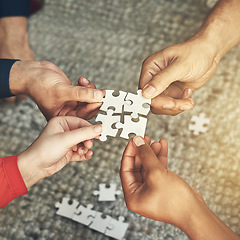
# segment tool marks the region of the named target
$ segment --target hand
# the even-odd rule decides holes
[[[218,63],[215,57],[215,51],[214,47],[203,40],[199,37],[195,37],[183,43],[168,47],[150,56],[145,60],[143,64],[140,78],[139,87],[143,89],[143,96],[147,98],[153,98],[151,106],[153,113],[158,114],[176,115],[186,110],[192,109],[194,105],[194,101],[192,98],[192,92],[201,87],[209,80],[215,71]]]
[[[90,159],[93,153],[90,149],[93,144],[93,138],[97,138],[100,136],[102,129],[101,125],[92,125],[86,121],[77,117],[56,117],[51,119],[37,140],[25,151],[18,156],[18,166],[26,185],[28,188],[40,180],[44,178],[52,175],[60,170],[71,161],[81,161]]]
[[[123,155],[121,169],[121,177],[125,200],[128,208],[133,211],[143,216],[159,221],[173,224],[179,226],[189,213],[189,206],[195,203],[195,198],[199,198],[203,201],[198,193],[193,190],[186,182],[173,172],[167,169],[167,162],[168,146],[167,141],[163,139],[159,142],[155,142],[150,146],[150,139],[146,136],[144,140],[140,137],[136,137],[130,140]]]
[[[120,173],[123,187],[125,201],[128,208],[133,211],[141,215],[155,220],[172,224],[178,227],[187,234],[190,238],[195,240],[210,239],[216,239],[223,240],[234,239],[239,240],[239,237],[236,235],[215,215],[211,211],[207,206],[200,194],[193,189],[181,178],[173,172],[167,169],[167,162],[168,146],[167,141],[163,139],[159,142],[155,142],[150,146],[150,139],[147,137],[144,139],[140,137],[136,137],[130,140],[123,155]]]
[[[58,115],[65,115],[76,116],[88,119],[93,116],[101,105],[99,102],[103,98],[104,92],[100,90],[95,89],[95,85],[86,79],[82,77],[79,80],[78,86],[73,86],[72,84],[65,74],[55,65],[46,61],[41,62],[31,61],[19,61],[14,63],[10,72],[10,79],[9,83],[11,92],[15,95],[23,93],[28,95],[35,101],[47,120]]]

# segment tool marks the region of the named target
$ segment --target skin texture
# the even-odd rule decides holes
[[[240,42],[240,32],[236,31],[240,20],[240,6],[238,0],[220,0],[215,7],[200,29],[195,35],[185,42],[170,46],[150,56],[143,62],[139,84],[139,88],[143,88],[143,95],[147,98],[152,98],[151,108],[153,113],[158,114],[176,115],[186,110],[191,110],[195,104],[191,93],[200,88],[209,80],[216,70],[218,64],[222,57],[232,48]]]
[[[51,119],[35,142],[26,150],[18,156],[18,166],[27,188],[30,187],[42,179],[52,175],[60,170],[71,161],[80,161],[89,160],[92,156],[93,152],[89,149],[93,147],[93,139],[100,136],[102,129],[101,125],[96,125],[94,126],[88,122],[80,118],[68,116],[63,116],[57,117]]]
[[[34,100],[45,117],[48,121],[52,117],[65,115],[81,117],[81,118],[88,119],[92,118],[98,111],[98,109],[101,105],[100,101],[101,101],[104,95],[104,91],[96,89],[95,85],[85,78],[80,77],[78,81],[78,86],[73,86],[69,79],[67,77],[57,66],[50,62],[46,61],[18,61],[13,64],[10,73],[9,85],[11,92],[15,95],[24,94],[29,96]]]
[[[167,163],[168,145],[166,140],[162,139],[158,142],[155,142],[150,145],[150,138],[146,137],[144,139],[140,137],[136,137],[130,140],[125,150],[123,155],[120,173],[125,201],[127,206],[130,210],[148,218],[159,221],[172,224],[178,227],[182,230],[192,239],[200,240],[211,239],[229,240],[230,239],[240,239],[240,238],[231,231],[220,219],[215,216],[207,206],[200,194],[193,189],[181,178],[178,175],[167,168]]]

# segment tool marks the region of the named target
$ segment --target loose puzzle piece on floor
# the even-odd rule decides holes
[[[107,136],[110,136],[115,137],[118,131],[118,129],[114,129],[113,126],[116,122],[120,121],[120,116],[113,116],[113,111],[114,110],[110,109],[107,111],[107,115],[101,114],[99,113],[96,119],[96,122],[101,122],[102,124],[102,133],[99,139],[102,141],[106,141],[107,140]]]
[[[120,135],[120,137],[127,139],[129,139],[129,134],[132,133],[136,134],[138,136],[144,137],[145,133],[145,131],[147,123],[147,118],[139,117],[139,121],[137,122],[132,121],[132,120],[131,116],[127,115],[125,116],[124,117],[124,123],[119,122],[117,123],[116,124],[116,128],[121,129],[122,129],[122,131]]]
[[[75,200],[71,201],[70,200],[69,198],[63,198],[61,203],[59,202],[55,204],[55,207],[59,209],[57,211],[56,213],[61,216],[72,219],[73,216],[79,203],[79,202]]]
[[[101,212],[97,212],[97,214],[95,216],[92,220],[92,222],[89,227],[90,228],[99,232],[104,233],[105,233],[106,230],[109,225],[109,224],[112,219],[111,217],[107,215],[104,218],[103,215]]]
[[[102,183],[103,184],[99,184],[99,191],[95,191],[94,190],[93,195],[97,196],[98,194],[99,198],[98,196],[98,201],[114,201],[116,200],[116,196],[114,195],[118,195],[122,193],[120,190],[116,190],[116,184],[110,184],[110,185],[108,188],[106,184]]]
[[[102,141],[106,141],[108,136],[114,137],[118,134],[118,129],[123,129],[120,137],[124,138],[129,139],[129,134],[132,133],[144,137],[146,128],[147,121],[146,117],[150,110],[151,99],[147,99],[142,96],[142,90],[138,90],[137,94],[127,93],[120,90],[118,96],[113,95],[114,90],[106,90],[106,95],[102,102],[104,102],[100,109],[100,111],[104,111],[107,113],[106,115],[99,113],[96,119],[97,122],[101,122],[103,126],[103,130],[100,139]],[[121,115],[114,115],[116,114],[123,114],[124,122],[125,123],[121,123]],[[134,117],[134,119],[138,118],[140,120],[137,122],[131,121]],[[114,128],[114,123],[118,122],[116,128]],[[144,105],[149,104],[146,106]]]
[[[194,136],[195,135],[199,135],[199,133],[204,133],[206,132],[208,128],[208,124],[210,123],[210,119],[206,118],[204,113],[202,113],[198,116],[195,115],[191,118],[189,126],[189,130],[193,131]]]
[[[59,215],[70,218],[73,220],[83,224],[84,225],[88,226],[92,229],[102,233],[108,236],[118,240],[122,240],[126,232],[129,225],[128,223],[124,222],[124,217],[120,216],[119,216],[118,220],[115,219],[108,215],[107,214],[104,218],[103,213],[96,211],[92,209],[94,207],[90,204],[88,204],[87,207],[81,205],[80,206],[78,201],[74,200],[71,202],[69,198],[63,198],[61,203],[57,203],[54,205],[58,208],[57,213]]]
[[[111,228],[108,227],[105,234],[108,236],[113,238],[122,240],[124,237],[129,225],[128,223],[124,222],[124,217],[120,216],[117,221],[116,219],[111,219],[110,223],[111,227]]]
[[[75,210],[74,214],[72,219],[75,221],[79,222],[80,223],[88,226],[89,225],[92,223],[92,217],[95,217],[97,212],[93,210],[92,211],[93,205],[89,204],[88,203],[87,207],[85,207],[81,205]]]

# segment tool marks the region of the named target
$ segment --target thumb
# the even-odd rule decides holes
[[[100,90],[87,87],[77,86],[69,85],[63,85],[60,91],[64,94],[60,94],[63,96],[63,100],[66,101],[74,101],[85,102],[90,103],[97,102],[101,101],[104,95],[102,91]]]
[[[146,98],[151,98],[151,99],[157,96],[163,92],[171,83],[182,79],[180,78],[183,78],[183,71],[181,70],[181,66],[179,66],[179,64],[174,63],[168,66],[153,77],[152,80],[147,83],[144,87],[142,91],[143,96]]]
[[[164,168],[159,160],[153,150],[150,146],[151,145],[147,144],[143,138],[139,136],[137,136],[133,138],[133,141],[137,148],[137,154],[141,160],[144,168],[146,171],[154,169]]]
[[[63,143],[64,147],[70,148],[84,141],[92,139],[99,136],[101,134],[102,130],[102,126],[100,125],[95,125],[93,126],[87,127],[83,127],[78,129],[66,132],[60,134],[62,145]]]

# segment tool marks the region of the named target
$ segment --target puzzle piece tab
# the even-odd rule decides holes
[[[129,93],[127,95],[125,100],[131,102],[131,104],[128,103],[124,105],[124,112],[131,112],[131,117],[134,118],[138,118],[139,114],[141,115],[145,115],[145,116],[149,113],[150,109],[151,99],[147,99],[142,96],[142,90],[138,89],[137,94]]]
[[[113,219],[109,222],[110,226],[107,229],[105,234],[110,237],[120,240],[122,240],[124,237],[129,225],[128,223],[124,222],[124,217],[121,216],[117,219],[119,220]]]
[[[120,116],[113,116],[114,111],[111,109],[110,108],[107,112],[107,115],[102,114],[98,114],[97,119],[96,117],[96,122],[101,122],[102,124],[102,131],[101,135],[99,139],[102,141],[106,141],[107,140],[107,136],[110,136],[115,137],[118,131],[118,129],[114,129],[113,126],[113,124],[119,121],[120,121]]]
[[[62,203],[59,202],[55,204],[55,207],[59,209],[57,211],[56,213],[61,216],[68,218],[72,218],[76,209],[79,204],[79,202],[75,200],[72,201],[71,202],[69,198],[63,198],[62,201]]]
[[[189,125],[189,130],[193,131],[194,136],[195,135],[199,135],[199,133],[204,133],[206,132],[208,128],[208,124],[210,123],[210,119],[206,118],[204,113],[202,113],[198,116],[194,115],[194,117],[193,115],[190,121],[191,123]]]
[[[116,196],[114,195],[118,195],[122,193],[121,192],[120,190],[116,190],[116,184],[110,184],[109,188],[108,186],[107,188],[106,184],[102,183],[103,184],[99,184],[99,191],[95,191],[94,190],[93,195],[97,196],[98,194],[99,198],[98,196],[98,201],[114,201],[116,200]]]
[[[112,219],[113,218],[107,215],[104,219],[102,212],[101,214],[101,212],[97,212],[95,216],[92,220],[92,222],[89,227],[90,228],[99,232],[104,233],[105,233],[106,230],[109,225],[109,224]]]
[[[140,116],[138,122],[133,122],[131,116],[128,115],[124,116],[124,117],[124,123],[118,122],[116,124],[116,128],[121,129],[122,127],[122,133],[121,131],[120,137],[127,139],[129,139],[129,134],[132,133],[136,134],[138,136],[144,137],[147,123],[147,118],[141,117]]]
[[[79,206],[75,211],[73,215],[72,220],[73,220],[82,224],[87,225],[87,226],[91,224],[93,220],[94,219],[91,219],[95,217],[97,212],[93,210],[92,211],[93,205],[89,204],[85,207],[82,205]]]

